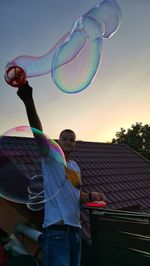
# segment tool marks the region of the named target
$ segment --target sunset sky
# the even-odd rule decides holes
[[[66,128],[70,128],[75,131],[78,140],[89,141],[106,142],[111,141],[115,134],[122,127],[126,129],[136,122],[141,122],[144,124],[149,124],[150,110],[150,0],[117,0],[122,13],[121,24],[119,30],[109,39],[103,41],[102,57],[100,66],[95,78],[89,86],[81,92],[76,94],[68,94],[59,90],[53,82],[50,73],[42,76],[29,78],[28,80],[30,84],[34,89],[34,97],[37,111],[42,122],[44,131],[52,138],[58,138],[60,131]],[[53,1],[49,0],[0,0],[0,64],[0,134],[16,126],[28,125],[28,122],[23,104],[16,94],[16,89],[8,85],[4,79],[5,65],[10,61],[16,57],[24,54],[34,56],[41,56],[48,52],[63,35],[70,30],[73,22],[80,16],[101,1],[95,0],[57,0]]]

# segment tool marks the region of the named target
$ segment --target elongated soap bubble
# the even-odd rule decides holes
[[[52,68],[51,75],[52,73],[52,78],[58,88],[62,90],[63,92],[72,93],[78,92],[86,88],[91,82],[97,71],[101,56],[102,46],[102,38],[99,37],[103,32],[104,27],[98,24],[94,19],[86,17],[80,18],[80,23],[82,23],[84,30],[83,32],[86,37],[86,42],[83,49],[81,49],[79,54],[76,57],[66,64],[62,64],[62,60],[64,53],[65,48],[68,44],[67,42],[62,45],[57,51],[54,58]],[[61,67],[57,66],[61,65]]]
[[[105,31],[103,35],[103,38],[109,38],[113,36],[118,29],[120,25],[121,19],[121,11],[119,6],[116,1],[112,0],[106,0],[102,2],[89,10],[85,15],[86,16],[94,18],[98,22],[100,23],[103,22],[105,26]]]
[[[56,197],[61,191],[65,184],[67,179],[65,172],[66,163],[65,158],[63,152],[60,147],[55,141],[50,139],[42,132],[34,128],[30,128],[29,126],[18,126],[7,131],[2,135],[0,137],[0,195],[1,197],[14,202],[25,204],[30,210],[37,211],[43,208],[43,203]],[[41,173],[41,162],[43,154],[45,148],[49,150],[48,157],[50,158],[51,164],[52,177],[54,178],[53,184],[54,188],[51,186],[51,193],[49,198],[45,198],[44,193],[44,177]],[[58,182],[56,186],[55,181],[55,175],[59,174],[60,178],[57,182]],[[36,140],[35,142],[34,137]]]
[[[64,35],[54,46],[52,49],[42,56],[36,57],[25,55],[20,56],[12,60],[9,64],[17,65],[23,68],[27,77],[32,77],[51,73],[52,78],[57,87],[64,92],[69,93],[76,93],[81,91],[88,87],[93,80],[97,72],[100,65],[102,52],[102,43],[103,39],[110,38],[118,29],[120,25],[121,15],[121,11],[119,6],[115,0],[104,0],[92,8],[82,16],[76,19],[69,32]]]

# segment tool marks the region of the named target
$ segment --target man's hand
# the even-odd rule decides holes
[[[19,87],[18,92],[17,90],[17,94],[24,103],[26,103],[32,100],[32,89],[33,91],[32,87],[29,86],[28,81],[26,81],[26,82],[23,86]]]
[[[96,192],[92,192],[86,193],[81,190],[80,193],[80,202],[84,204],[84,203],[98,201],[106,201],[106,198],[104,194],[102,193]]]
[[[90,197],[93,202],[96,201],[106,201],[106,198],[104,194],[103,193],[95,192],[90,192]]]

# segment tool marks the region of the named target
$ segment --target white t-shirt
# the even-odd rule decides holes
[[[43,159],[42,166],[44,181],[44,195],[45,199],[44,208],[44,218],[43,229],[50,225],[54,224],[62,220],[66,224],[74,226],[81,228],[80,217],[80,188],[74,187],[66,175],[64,165],[60,163],[51,157]],[[80,169],[76,162],[72,161],[67,161],[67,167],[79,173],[80,175]]]

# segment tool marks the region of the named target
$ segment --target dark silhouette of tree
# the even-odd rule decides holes
[[[116,132],[115,136],[117,137],[115,138],[112,139],[112,143],[122,143],[126,144],[133,149],[149,160],[150,160],[150,125],[147,124],[143,125],[142,125],[141,121],[140,123],[136,122],[138,123],[132,124],[131,128],[127,129],[127,132],[124,128],[120,128],[120,131]]]

